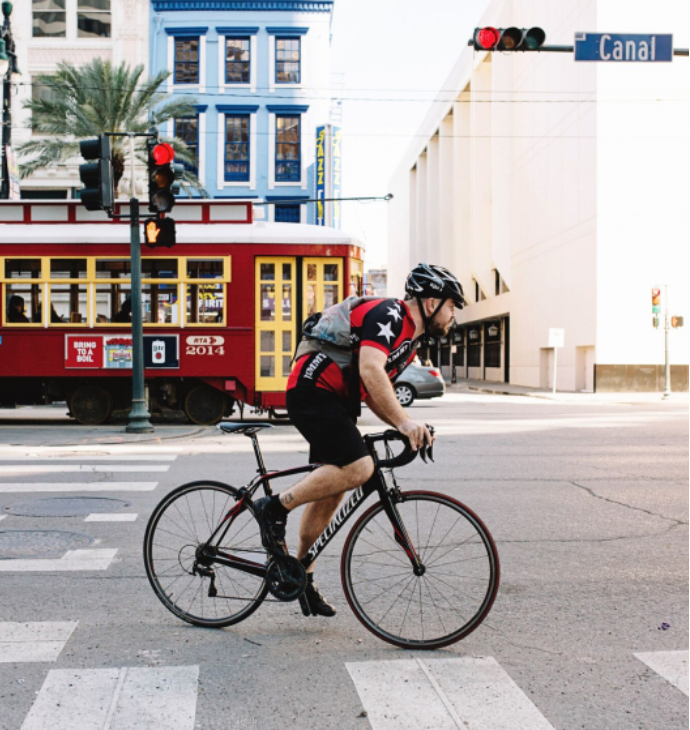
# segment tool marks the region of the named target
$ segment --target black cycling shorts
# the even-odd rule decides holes
[[[350,418],[346,406],[338,396],[320,387],[299,385],[287,391],[286,398],[287,411],[293,424],[310,444],[310,463],[328,464],[343,467],[369,455],[368,451],[356,426],[356,419]]]

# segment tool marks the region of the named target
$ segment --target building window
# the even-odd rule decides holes
[[[301,75],[300,70],[301,42],[301,38],[276,38],[276,83],[286,83],[299,84]]]
[[[194,163],[183,163],[186,169],[196,175],[198,175],[199,131],[199,116],[187,118],[176,118],[174,121],[174,136],[185,142],[190,152],[194,157]]]
[[[501,363],[502,337],[500,321],[492,321],[484,324],[484,366],[488,368],[501,368]]]
[[[277,182],[299,182],[301,177],[300,123],[300,118],[297,114],[289,116],[276,116],[276,153],[275,178]]]
[[[225,181],[249,181],[249,166],[250,153],[249,130],[250,125],[249,115],[240,115],[234,116],[226,115],[225,164]]]
[[[66,37],[66,12],[65,10],[66,0],[32,0],[33,14],[33,37]]]
[[[482,346],[481,331],[477,326],[468,330],[468,358],[468,367],[481,367],[481,352]]]
[[[107,38],[111,37],[111,0],[78,0],[77,25],[78,33],[78,37],[83,38]]]
[[[231,84],[246,84],[250,83],[250,40],[238,38],[226,38],[226,83]]]
[[[174,84],[199,84],[199,38],[175,38],[175,59]]]
[[[300,223],[301,217],[301,204],[277,204],[275,207],[275,222],[294,223]]]

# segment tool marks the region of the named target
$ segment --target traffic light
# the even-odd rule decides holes
[[[144,223],[144,241],[147,246],[151,248],[164,246],[169,248],[175,245],[176,239],[175,221],[171,218],[161,218],[157,217],[147,219]]]
[[[652,294],[652,302],[653,322],[653,326],[658,329],[660,322],[659,316],[661,301],[661,292],[660,288],[652,288],[651,292]]]
[[[684,318],[681,316],[672,316],[671,319],[671,325],[673,328],[677,328],[685,326],[684,325]]]
[[[179,193],[179,184],[177,180],[181,177],[184,167],[173,162],[175,154],[171,144],[149,141],[148,146],[149,211],[157,214],[169,212],[175,204],[175,195]]]
[[[86,209],[90,211],[101,210],[112,210],[114,206],[114,188],[110,139],[107,135],[102,135],[97,138],[84,140],[79,143],[81,156],[89,162],[79,165],[79,174],[84,187],[79,191],[81,200]]]
[[[486,27],[484,28],[476,28],[472,39],[469,44],[473,46],[475,50],[482,51],[539,51],[546,40],[546,35],[543,29],[536,27],[525,29],[515,27],[501,28]]]

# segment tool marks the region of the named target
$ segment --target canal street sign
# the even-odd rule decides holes
[[[604,33],[591,33],[577,32],[575,36],[575,61],[618,62],[671,62],[673,55],[672,34],[626,34]]]

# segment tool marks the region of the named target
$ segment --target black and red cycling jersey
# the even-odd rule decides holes
[[[387,355],[385,370],[392,382],[414,358],[416,347],[414,340],[416,325],[405,302],[396,298],[365,300],[353,309],[350,316],[351,326],[351,340],[353,344],[353,355],[357,357],[362,346],[374,347]],[[314,384],[318,387],[331,391],[344,400],[348,400],[348,385],[344,371],[324,353],[318,353],[301,356],[295,363],[288,380],[287,391],[301,384]],[[367,396],[366,390],[360,378],[359,383],[361,401]]]

